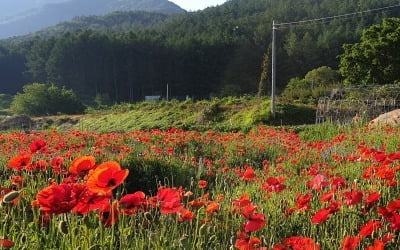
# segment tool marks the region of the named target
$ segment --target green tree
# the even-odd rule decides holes
[[[282,94],[282,96],[290,99],[299,100],[302,102],[316,102],[319,97],[327,95],[331,90],[332,88],[336,88],[339,86],[340,76],[338,72],[326,66],[323,66],[312,70],[307,73],[303,79],[298,78],[298,77],[290,79],[287,85]]]
[[[55,38],[51,38],[47,40],[36,40],[26,56],[27,60],[26,64],[28,68],[27,72],[31,75],[32,79],[36,82],[47,82],[48,76],[46,70],[46,64],[48,60],[53,47],[55,43]]]
[[[12,112],[17,114],[38,115],[52,115],[60,113],[67,114],[74,114],[83,112],[84,107],[73,91],[65,88],[60,88],[55,85],[34,83],[23,86],[23,93],[18,93],[14,96],[10,108]]]
[[[264,56],[261,69],[262,69],[261,77],[259,83],[257,96],[260,97],[264,95],[267,87],[267,83],[269,75],[269,70],[270,66],[269,61],[269,52],[268,52],[264,54]]]
[[[344,52],[340,57],[340,72],[344,78],[344,83],[348,85],[351,84],[391,84],[400,81],[400,23],[400,18],[387,18],[380,24],[374,25],[364,31],[359,43],[344,45]]]
[[[305,75],[304,80],[310,83],[315,86],[326,85],[337,83],[340,81],[340,76],[337,70],[333,70],[333,69],[327,66],[321,66],[321,67],[314,69],[310,71]]]

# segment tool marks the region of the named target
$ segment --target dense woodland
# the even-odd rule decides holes
[[[14,11],[8,13],[0,10],[0,38],[5,38],[13,36],[21,35],[37,31],[64,21],[70,20],[76,17],[98,15],[105,15],[117,11],[144,11],[171,14],[183,13],[186,11],[175,4],[167,0],[35,0],[37,1],[28,0],[32,3],[26,3],[27,0],[7,0],[2,0],[0,5],[2,9],[9,9],[13,6]],[[16,8],[20,12],[15,13]]]
[[[173,96],[190,96],[196,98],[206,98],[210,96],[231,94],[240,95],[257,93],[261,72],[261,67],[264,54],[270,54],[272,19],[279,23],[331,16],[398,4],[396,0],[232,0],[220,6],[197,12],[170,16],[155,15],[157,21],[149,23],[144,20],[152,15],[145,15],[141,12],[116,13],[108,17],[74,19],[73,23],[77,28],[65,28],[68,32],[61,33],[54,27],[29,36],[0,41],[0,93],[12,94],[21,91],[23,85],[34,82],[51,83],[73,89],[80,96],[88,100],[98,95],[108,95],[111,100],[117,102],[131,102],[143,100],[145,95],[164,95],[167,83]],[[282,90],[291,77],[302,77],[309,71],[321,66],[327,66],[337,69],[339,62],[338,56],[343,53],[343,44],[358,42],[363,29],[380,22],[384,17],[400,17],[400,7],[374,12],[369,14],[337,19],[330,22],[280,28],[277,32],[277,73],[278,89]],[[123,30],[115,23],[125,22]],[[143,18],[142,26],[138,17]],[[132,20],[130,25],[127,21]]]

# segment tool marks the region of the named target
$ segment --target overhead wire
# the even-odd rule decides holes
[[[400,4],[395,4],[397,5],[394,5],[383,7],[372,9],[361,11],[350,13],[332,16],[319,18],[304,20],[291,22],[277,23],[273,23],[276,28],[283,26],[298,26],[305,25],[317,22],[321,22],[326,23],[332,21],[330,20],[345,18],[343,19],[349,18],[356,15],[361,15],[374,12],[391,9],[393,8],[400,7]]]

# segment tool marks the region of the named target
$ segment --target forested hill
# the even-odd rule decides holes
[[[54,1],[47,0],[48,4],[40,5],[27,5],[37,7],[35,8],[27,10],[21,13],[7,14],[0,15],[0,38],[5,38],[17,35],[22,35],[39,30],[63,21],[69,20],[77,16],[102,15],[117,11],[143,11],[156,12],[168,14],[175,13],[184,13],[185,11],[173,3],[166,0],[62,0]],[[26,4],[18,2],[14,4],[14,8],[19,9],[21,4],[23,6]],[[12,6],[12,4],[7,4],[8,0],[4,1],[6,2],[0,4],[0,8],[3,5],[8,6]]]
[[[30,34],[10,39],[14,43],[31,39],[33,39],[36,35],[42,38],[57,37],[67,32],[73,32],[83,30],[90,30],[102,32],[124,32],[132,30],[144,29],[163,22],[170,16],[167,14],[155,12],[135,11],[117,11],[106,15],[98,16],[86,16],[76,17],[72,19]]]
[[[57,37],[35,38],[13,45],[4,45],[0,50],[0,92],[16,93],[24,83],[33,82],[54,83],[74,89],[78,94],[87,98],[92,98],[97,95],[107,95],[114,102],[143,100],[145,95],[164,95],[167,82],[172,96],[191,96],[201,98],[212,95],[251,94],[257,91],[263,56],[270,49],[272,20],[279,22],[295,21],[349,13],[398,4],[397,0],[258,0],[231,0],[220,6],[193,13],[186,13],[165,19],[165,21],[144,29],[131,29],[126,32],[105,32],[85,30],[69,32]],[[337,69],[338,61],[337,56],[341,54],[343,44],[358,41],[363,29],[381,21],[385,17],[400,17],[400,8],[392,8],[384,11],[378,11],[365,15],[357,15],[344,19],[340,18],[329,22],[291,27],[279,28],[277,32],[277,73],[278,89],[282,90],[290,77],[301,77],[310,70],[325,65]]]

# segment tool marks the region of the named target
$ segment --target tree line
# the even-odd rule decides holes
[[[268,54],[270,47],[272,19],[280,22],[302,20],[324,16],[331,16],[396,4],[393,0],[359,0],[353,1],[331,0],[232,0],[221,6],[198,12],[169,17],[164,21],[144,28],[121,32],[109,30],[79,30],[56,36],[36,37],[16,42],[8,41],[0,43],[0,92],[15,93],[21,90],[23,85],[33,82],[50,83],[73,89],[79,96],[88,99],[101,95],[107,94],[113,102],[133,102],[142,100],[147,95],[164,95],[167,83],[173,96],[188,95],[195,98],[201,98],[217,95],[233,94],[240,95],[257,93],[262,69],[264,54]],[[277,36],[277,59],[278,89],[283,90],[287,82],[294,77],[301,77],[311,70],[324,65],[337,70],[340,61],[338,56],[343,53],[343,44],[358,42],[363,30],[373,24],[380,22],[385,17],[400,16],[400,8],[395,8],[368,15],[336,20],[326,23],[279,29]]]

